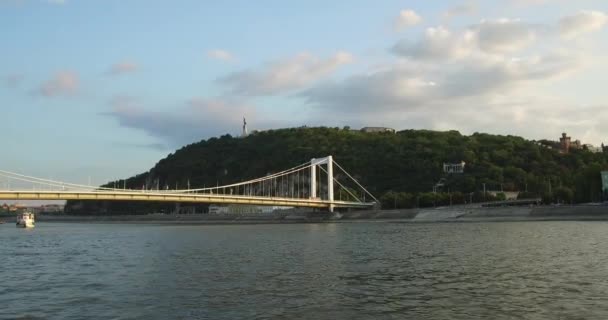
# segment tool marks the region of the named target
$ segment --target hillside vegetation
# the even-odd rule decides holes
[[[257,132],[245,138],[237,138],[227,135],[202,141],[185,146],[161,160],[148,172],[123,180],[109,183],[105,186],[124,186],[137,189],[161,187],[180,188],[210,186],[220,185],[262,176],[301,164],[312,158],[333,155],[335,160],[373,193],[382,200],[384,207],[407,207],[446,204],[451,196],[453,203],[461,203],[472,198],[478,202],[492,198],[482,193],[484,183],[487,190],[521,191],[520,197],[541,197],[547,202],[589,202],[602,200],[600,171],[608,168],[608,156],[603,153],[595,153],[585,150],[574,150],[568,154],[562,154],[539,143],[514,136],[504,136],[476,133],[467,137],[456,131],[405,130],[395,133],[371,133],[335,128],[308,128],[304,127]],[[466,161],[465,173],[446,175],[442,169],[443,163],[454,163]],[[433,187],[442,177],[447,182],[438,194],[431,193]],[[144,204],[128,204],[129,208],[142,207]],[[109,205],[124,208],[125,203]]]

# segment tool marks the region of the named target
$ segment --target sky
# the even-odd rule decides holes
[[[242,118],[246,116],[250,131],[303,125],[339,127],[385,126],[400,129],[457,130],[467,135],[476,132],[518,135],[530,139],[557,139],[563,131],[587,144],[608,143],[608,105],[606,89],[608,1],[599,0],[409,1],[317,0],[295,1],[105,0],[0,0],[0,113],[2,121],[0,169],[71,182],[99,184],[147,171],[159,160],[184,145],[224,134],[240,135]]]

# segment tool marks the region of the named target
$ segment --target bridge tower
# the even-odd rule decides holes
[[[334,200],[334,194],[333,161],[333,156],[328,156],[328,157],[316,159],[315,158],[311,159],[310,184],[310,197],[314,199],[317,198],[317,181],[316,177],[317,167],[321,165],[327,165],[327,170],[328,201],[333,202]],[[332,203],[329,207],[329,211],[332,212],[334,211],[334,206]]]

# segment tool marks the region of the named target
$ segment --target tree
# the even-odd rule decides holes
[[[483,182],[491,189],[503,184],[504,190],[525,191],[534,196],[542,196],[546,202],[551,202],[560,185],[573,191],[572,201],[577,203],[601,200],[600,170],[608,169],[608,153],[594,153],[584,150],[574,150],[566,155],[519,137],[475,133],[467,137],[456,131],[406,130],[391,134],[370,134],[358,131],[322,127],[312,128],[305,127],[262,131],[244,138],[227,135],[200,141],[182,147],[159,161],[152,169],[118,183],[130,189],[149,189],[157,186],[186,186],[189,181],[192,188],[227,184],[265,176],[329,154],[333,155],[335,160],[374,194],[388,197],[384,207],[399,207],[445,205],[450,203],[449,194],[429,194],[434,184],[442,178],[446,178],[446,187],[443,191],[459,192],[466,195],[475,192],[475,202],[494,199],[480,191]],[[166,208],[162,204],[114,202],[103,205],[94,201],[87,202],[87,206],[76,206],[83,201],[68,201],[67,206],[79,212],[107,207],[108,212],[154,211]],[[465,171],[462,175],[445,175],[442,169],[443,162],[467,161]],[[568,194],[564,192],[559,199],[566,199]]]
[[[559,203],[570,203],[573,201],[573,197],[574,193],[571,189],[567,187],[562,186],[555,189],[554,196],[555,200]]]

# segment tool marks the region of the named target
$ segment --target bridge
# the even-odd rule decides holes
[[[241,182],[215,187],[181,189],[169,190],[167,186],[163,191],[157,184],[156,189],[145,188],[137,189],[97,187],[39,178],[8,171],[0,170],[0,178],[5,184],[0,190],[0,200],[87,200],[110,201],[141,201],[253,205],[315,208],[326,209],[331,212],[336,208],[370,208],[380,203],[376,198],[334,160],[332,156],[318,158],[289,169],[262,177]],[[11,182],[18,182],[20,188],[11,188]],[[31,185],[31,189],[23,187],[24,184]],[[336,175],[333,170],[339,171]]]

